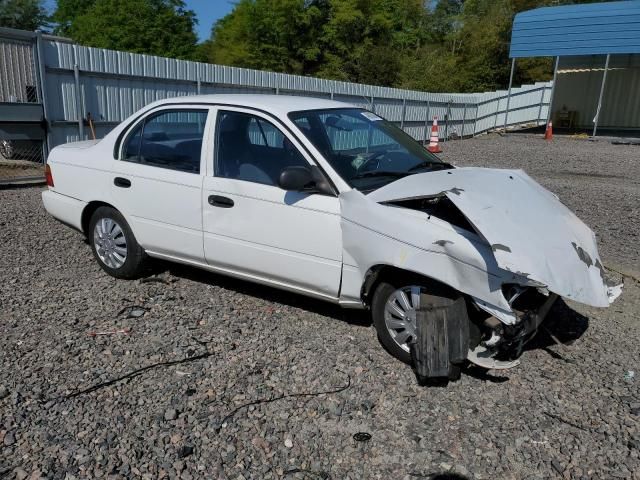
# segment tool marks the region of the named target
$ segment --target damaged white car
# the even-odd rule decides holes
[[[391,354],[409,364],[421,344],[423,354],[454,366],[449,371],[431,371],[427,376],[447,376],[466,358],[489,369],[513,366],[558,296],[598,307],[607,307],[621,290],[606,283],[593,232],[552,194],[519,170],[455,168],[431,154],[400,129],[371,112],[342,103],[312,98],[263,95],[211,95],[170,99],[153,103],[123,122],[102,140],[72,143],[54,148],[49,157],[44,205],[50,214],[87,235],[99,266],[117,278],[133,278],[142,274],[149,256],[171,260],[320,298],[351,308],[369,308],[380,339]],[[440,329],[428,322],[441,315],[443,307],[453,319]],[[464,353],[452,354],[451,345]]]

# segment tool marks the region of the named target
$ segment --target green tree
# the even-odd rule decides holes
[[[32,31],[38,29],[47,25],[47,16],[42,0],[0,0],[0,27],[5,27]]]
[[[57,9],[53,17],[58,23],[57,31],[84,45],[119,50],[185,59],[197,59],[198,51],[196,47],[197,39],[194,29],[196,22],[195,14],[186,8],[183,0],[59,0]]]
[[[55,24],[54,32],[59,35],[67,36],[71,34],[70,30],[74,20],[87,12],[96,2],[96,0],[58,0],[56,4],[56,9],[52,15],[51,19]]]
[[[426,13],[421,0],[241,0],[230,14],[213,27],[211,38],[203,48],[209,62],[290,73],[394,86],[398,79],[401,52],[418,48],[428,37],[426,30]]]
[[[211,39],[202,48],[210,62],[291,73],[304,74],[312,72],[316,69],[321,57],[319,42],[320,26],[326,22],[327,12],[324,2],[306,2],[302,0],[240,0],[230,15],[223,18],[213,27]]]
[[[214,25],[211,37],[201,49],[208,62],[334,79],[441,92],[472,92],[504,88],[508,84],[510,67],[509,46],[514,15],[521,11],[543,6],[591,1],[555,0],[239,0],[232,12]],[[514,85],[550,79],[552,71],[550,58],[518,59]]]
[[[474,92],[492,90],[508,86],[510,68],[509,45],[514,15],[520,11],[547,5],[548,0],[467,0],[459,5],[451,0],[447,0],[439,3],[434,10],[431,19],[436,32],[435,41],[421,52],[404,62],[401,77],[401,85],[407,88],[415,88],[438,92]],[[547,80],[552,76],[550,59],[540,58],[518,60],[514,81],[514,85],[537,81]]]

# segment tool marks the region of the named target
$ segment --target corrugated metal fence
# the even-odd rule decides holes
[[[439,94],[374,86],[201,63],[80,46],[66,40],[33,34],[32,46],[36,47],[44,113],[48,126],[47,136],[49,148],[66,142],[89,138],[91,134],[86,122],[89,116],[93,119],[97,137],[101,137],[125,118],[152,101],[175,96],[215,93],[266,93],[311,96],[329,98],[365,107],[394,122],[419,141],[426,141],[434,115],[439,118],[441,138],[472,136],[504,125],[539,124],[546,119],[551,87],[550,81],[512,89],[508,117],[506,123],[507,91],[472,94]],[[5,61],[0,58],[0,70],[9,71]],[[0,44],[6,41],[0,35]]]
[[[36,86],[37,76],[35,70],[36,67],[33,52],[33,46],[31,42],[17,39],[0,39],[0,102],[4,102],[37,103],[39,100]]]

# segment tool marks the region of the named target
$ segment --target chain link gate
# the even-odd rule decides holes
[[[37,66],[34,40],[32,34],[21,39],[16,30],[0,29],[0,184],[23,182],[43,179],[45,158],[44,151],[44,135],[42,109],[38,86]]]

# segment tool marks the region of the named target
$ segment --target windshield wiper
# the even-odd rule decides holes
[[[400,178],[408,175],[408,172],[387,171],[383,171],[374,170],[370,171],[364,172],[358,174],[350,179],[357,179],[373,177],[380,177],[384,176],[395,177]]]
[[[409,173],[410,172],[424,168],[438,169],[439,170],[446,169],[451,167],[449,164],[441,162],[424,161],[408,169]]]

